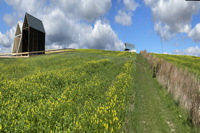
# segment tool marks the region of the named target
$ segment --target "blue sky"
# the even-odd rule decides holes
[[[78,48],[92,48],[114,50],[123,50],[124,46],[123,45],[124,42],[135,44],[137,52],[145,49],[150,52],[193,55],[200,56],[200,49],[199,45],[200,37],[200,2],[187,2],[183,0],[103,0],[99,1],[89,0],[41,0],[39,3],[35,0],[20,0],[16,1],[10,0],[0,0],[0,52],[3,53],[11,51],[16,26],[18,21],[23,21],[25,11],[42,20],[46,31],[46,49],[71,47]]]

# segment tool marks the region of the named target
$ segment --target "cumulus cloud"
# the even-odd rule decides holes
[[[14,36],[16,28],[15,26],[13,27],[8,31],[4,34],[3,35],[0,31],[0,44],[4,47],[8,48],[12,46]]]
[[[83,40],[85,40],[84,45],[84,46],[88,46],[86,47],[90,48],[106,49],[108,50],[112,49],[117,50],[122,50],[124,47],[123,43],[119,40],[116,34],[108,24],[104,24],[100,21],[97,21],[94,26],[94,27],[91,32],[90,31],[88,35],[86,35],[86,38],[88,38]]]
[[[160,36],[163,41],[169,40],[170,39],[176,34],[181,32],[186,33],[186,34],[190,32],[191,28],[191,24],[192,16],[198,13],[200,9],[200,3],[198,2],[189,2],[181,0],[144,0],[147,6],[149,6],[151,9],[153,18],[155,25],[154,29]]]
[[[164,25],[160,22],[156,22],[158,23],[155,23],[154,30],[161,36],[161,40],[168,40],[173,36],[176,34],[170,32],[170,27],[168,25]]]
[[[65,48],[69,47],[74,48],[93,48],[98,49],[119,50],[123,50],[124,47],[122,41],[118,38],[117,34],[113,30],[108,22],[103,17],[111,7],[111,0],[103,0],[99,1],[89,0],[65,0],[67,1],[61,0],[42,0],[39,2],[35,0],[25,1],[27,0],[18,0],[14,1],[8,0],[4,0],[11,6],[12,6],[15,11],[14,13],[5,15],[5,20],[4,20],[7,24],[12,23],[18,24],[16,20],[12,20],[11,18],[14,14],[19,18],[23,19],[25,11],[37,17],[42,20],[45,28],[46,34],[46,49]],[[13,40],[14,36],[15,28],[11,29],[4,34],[0,33],[0,45],[7,47],[11,47]],[[3,40],[2,38],[7,38]]]
[[[188,33],[188,37],[192,38],[193,41],[198,42],[200,41],[200,23],[198,24]]]
[[[123,0],[124,6],[124,8],[123,9],[119,9],[116,16],[115,17],[115,22],[122,25],[126,26],[130,26],[132,23],[132,19],[133,13],[137,8],[139,5],[139,4],[134,1],[136,0]]]
[[[123,0],[124,3],[126,8],[131,11],[135,11],[138,6],[138,3],[135,2],[135,0]]]
[[[27,12],[34,14],[34,15],[42,11],[44,8],[46,1],[47,0],[38,0],[40,1],[36,0],[4,0],[8,5],[12,6],[12,7],[17,13],[19,18],[24,16],[24,13]]]
[[[52,0],[52,4],[53,6],[57,5],[57,7],[60,7],[64,12],[73,16],[75,16],[84,19],[84,20],[93,21],[99,18],[99,17],[104,15],[110,9],[111,5],[111,0],[100,0],[96,1],[92,0],[66,0],[68,1],[62,0]]]
[[[144,0],[145,4],[151,7],[154,6],[155,6],[155,4],[159,1],[157,0]]]
[[[132,23],[132,13],[131,12],[127,13],[125,11],[119,10],[118,9],[118,13],[115,17],[115,22],[121,24],[125,26],[130,26]]]
[[[200,56],[200,49],[197,45],[196,47],[190,47],[186,49],[182,50],[177,50],[173,52],[174,54],[181,55],[187,55],[196,56]]]
[[[46,32],[48,45],[49,44],[53,43],[59,45],[63,45],[71,43],[76,39],[76,26],[77,26],[74,20],[70,19],[67,19],[69,18],[65,16],[64,11],[63,13],[60,9],[57,9],[53,10],[42,18],[43,20],[44,25]]]
[[[17,17],[16,13],[12,13],[14,14],[5,14],[3,18],[3,19],[6,23],[8,25],[12,27],[12,26],[16,25],[17,19],[18,21],[18,15]]]
[[[72,19],[71,20],[59,9],[55,9],[49,14],[43,17],[45,17],[44,23],[48,23],[45,26],[47,37],[48,35],[47,42],[53,42],[53,48],[58,47],[55,45],[59,45],[59,48],[69,47],[82,48],[92,48],[101,49],[118,50],[122,50],[123,48],[123,44],[118,38],[116,34],[112,29],[109,24],[105,23],[104,24],[101,20],[97,20],[94,24],[94,26],[88,25],[84,23],[80,23]],[[53,20],[59,20],[57,19],[61,20],[56,22]]]
[[[0,47],[0,53],[10,53],[11,52],[11,48],[4,47]]]

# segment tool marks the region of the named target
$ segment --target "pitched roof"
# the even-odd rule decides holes
[[[31,27],[44,33],[45,33],[45,31],[42,21],[31,15],[27,13],[26,12],[25,18],[26,16],[29,26]]]
[[[18,22],[17,27],[15,34],[15,36],[22,34],[22,30],[23,22]]]

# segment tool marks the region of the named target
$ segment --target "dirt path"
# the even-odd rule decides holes
[[[148,133],[181,133],[185,133],[196,132],[189,126],[190,122],[188,119],[187,113],[181,109],[180,108],[172,99],[166,90],[160,86],[156,79],[152,77],[152,74],[150,69],[146,61],[141,55],[137,55],[135,81],[135,89],[134,104],[135,102],[132,121],[132,129],[129,129],[129,132]]]

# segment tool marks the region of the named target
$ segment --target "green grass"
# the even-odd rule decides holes
[[[125,124],[126,107],[128,103],[128,95],[133,87],[133,77],[135,61],[135,54],[133,53],[96,50],[76,50],[75,52],[50,55],[46,55],[20,59],[0,59],[0,118],[0,132],[121,132],[124,130]]]
[[[178,67],[183,68],[190,72],[191,72],[196,75],[197,75],[197,76],[200,80],[200,57],[192,56],[179,55],[175,55],[159,54],[153,54],[153,55],[162,59],[164,59],[174,64]]]
[[[152,78],[152,73],[146,61],[141,55],[137,55],[136,65],[135,84],[135,98],[134,110],[132,116],[132,125],[130,129],[130,131],[134,132],[151,133],[156,133],[154,132],[163,133],[174,132],[181,133],[198,132],[197,129],[193,129],[190,122],[188,118],[189,118],[188,114],[182,109],[174,102],[169,94],[166,89],[162,88],[156,79]]]
[[[81,49],[71,53],[64,53],[30,57],[31,58],[9,59],[0,59],[0,132],[84,132],[106,132],[111,133],[126,132],[130,133],[135,132],[143,133],[160,132],[198,132],[197,129],[193,129],[190,125],[189,117],[187,113],[176,105],[166,90],[159,85],[156,79],[152,78],[152,74],[147,63],[143,57],[134,53],[97,50],[85,50]]]

